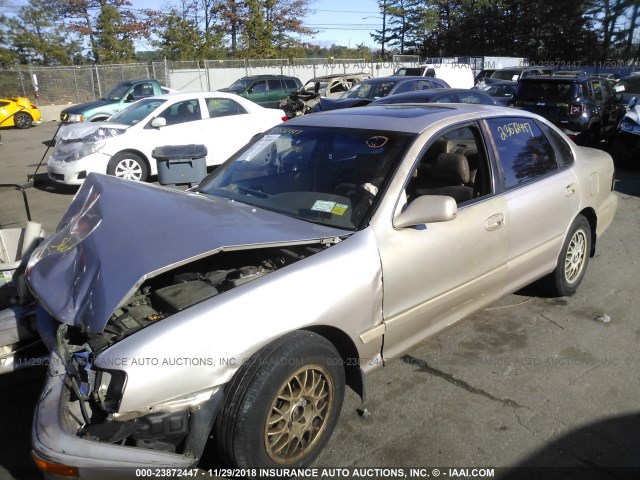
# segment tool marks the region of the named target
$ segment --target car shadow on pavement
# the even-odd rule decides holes
[[[640,478],[640,412],[632,414],[624,415],[595,422],[574,430],[550,442],[543,448],[516,465],[509,468],[505,474],[500,476],[500,480],[516,480],[541,479],[550,480],[579,479],[583,480],[634,479]]]
[[[615,191],[633,196],[640,197],[640,168],[631,168],[628,166],[620,166],[616,165],[616,170],[615,174],[616,178]]]
[[[0,479],[34,480],[43,478],[41,473],[34,463],[31,457],[31,426],[35,407],[43,386],[46,373],[46,367],[40,366],[7,373],[0,376],[0,424],[3,435],[0,435]]]
[[[79,188],[79,186],[73,186],[67,185],[57,184],[49,180],[47,173],[39,173],[34,176],[33,183],[34,188],[38,190],[55,194],[71,196],[75,195]]]

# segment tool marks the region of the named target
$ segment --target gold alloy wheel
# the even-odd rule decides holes
[[[298,461],[311,452],[317,440],[322,437],[333,408],[334,400],[334,385],[330,374],[325,368],[319,365],[306,365],[298,370],[289,377],[280,388],[270,409],[265,426],[265,444],[268,455],[274,461],[280,464],[290,464]]]
[[[588,244],[585,230],[579,229],[573,235],[568,246],[565,258],[565,278],[568,283],[574,283],[579,277],[584,267],[585,263],[587,244]]]

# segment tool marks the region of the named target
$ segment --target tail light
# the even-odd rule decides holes
[[[584,105],[580,104],[576,105],[570,105],[570,115],[574,116],[578,116],[582,114],[584,111]]]
[[[30,108],[34,110],[38,109],[37,108],[37,106],[33,104],[30,104]]]
[[[288,119],[288,117],[286,116],[282,116],[284,117],[281,117],[282,122],[286,122]]]

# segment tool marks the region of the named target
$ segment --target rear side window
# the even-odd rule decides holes
[[[409,82],[404,82],[397,86],[396,91],[395,89],[394,94],[409,92],[414,90],[415,88],[415,82],[413,81],[407,81]]]
[[[282,84],[280,79],[271,79],[269,80],[268,81],[268,89],[271,91],[275,91],[282,90],[283,88]]]
[[[554,148],[557,153],[556,158],[560,168],[570,166],[574,160],[571,148],[565,139],[553,129],[544,123],[541,122],[538,124]]]
[[[504,187],[508,190],[530,182],[558,170],[558,164],[556,160],[554,149],[533,119],[519,117],[504,117],[486,120],[494,140],[502,170]]]
[[[287,89],[297,89],[298,87],[296,83],[293,79],[284,79],[285,84]]]
[[[518,84],[516,94],[518,100],[554,101],[565,102],[570,101],[576,97],[578,92],[578,85],[572,82],[546,81],[523,81]]]

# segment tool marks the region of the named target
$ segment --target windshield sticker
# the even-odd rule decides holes
[[[388,142],[388,138],[383,136],[374,136],[366,140],[366,144],[371,148],[378,148],[383,146]]]
[[[336,202],[317,200],[314,204],[311,209],[313,211],[327,212],[331,213],[333,209],[336,205]]]
[[[252,160],[254,156],[268,146],[276,142],[280,135],[278,134],[270,134],[263,137],[245,152],[242,156],[238,158],[238,161],[248,161]]]
[[[521,123],[514,122],[496,127],[501,140],[503,141],[512,136],[521,134],[526,135],[530,135],[533,139],[534,134],[529,123]]]
[[[348,207],[348,205],[336,203],[334,207],[331,209],[331,213],[337,215],[342,216],[346,211]]]
[[[278,127],[277,130],[279,134],[285,134],[294,136],[299,134],[303,132],[303,130],[286,127]]]

